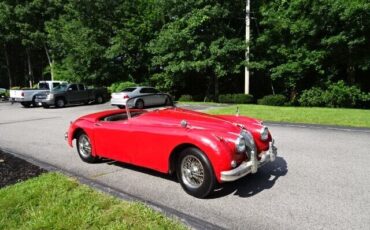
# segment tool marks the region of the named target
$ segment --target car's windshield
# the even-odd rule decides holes
[[[133,87],[128,87],[130,88],[126,88],[121,91],[122,92],[132,92],[137,88]]]
[[[61,84],[57,86],[52,89],[52,91],[66,91],[68,86],[68,84]]]
[[[49,85],[46,83],[39,83],[39,89],[49,89]]]

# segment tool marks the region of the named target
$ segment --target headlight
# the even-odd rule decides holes
[[[236,149],[238,153],[242,153],[245,152],[246,148],[246,143],[244,137],[240,136],[240,138],[239,136],[235,143],[236,145]]]
[[[49,99],[53,99],[54,97],[54,95],[52,94],[48,94],[46,98]]]
[[[269,131],[267,127],[265,126],[261,129],[260,134],[261,140],[266,141],[268,139],[269,135]]]

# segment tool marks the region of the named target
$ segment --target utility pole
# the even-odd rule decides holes
[[[245,55],[246,63],[250,62],[249,61],[249,43],[248,45],[250,38],[250,0],[246,0],[246,11],[245,22],[246,20],[245,26],[246,24],[245,33],[245,38],[247,46]],[[249,87],[250,79],[250,75],[248,67],[246,65],[245,70],[245,77],[244,92],[245,94],[249,94],[250,90],[250,85]]]

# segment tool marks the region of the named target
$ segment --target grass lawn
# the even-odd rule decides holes
[[[366,127],[370,128],[370,110],[352,109],[323,108],[294,107],[262,106],[264,105],[235,105],[228,107],[219,108],[207,111],[208,113],[215,114],[235,114],[237,106],[240,108],[240,115],[244,115],[261,119],[265,121],[287,122],[294,123],[308,123],[313,124],[334,125],[358,127]]]
[[[33,179],[0,189],[0,228],[3,229],[172,229],[187,229],[184,225],[170,219],[140,203],[130,202],[125,202],[105,194],[96,191],[69,178],[58,173],[47,173]]]

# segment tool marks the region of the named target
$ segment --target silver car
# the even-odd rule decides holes
[[[134,107],[140,109],[151,106],[158,106],[167,104],[168,96],[165,95],[160,93],[159,91],[152,87],[141,86],[138,86],[134,87],[130,87],[125,89],[120,92],[112,93],[111,96],[111,105],[116,106],[120,108],[124,108],[128,99],[134,97],[147,95],[144,97],[139,97],[129,101],[129,107]]]

